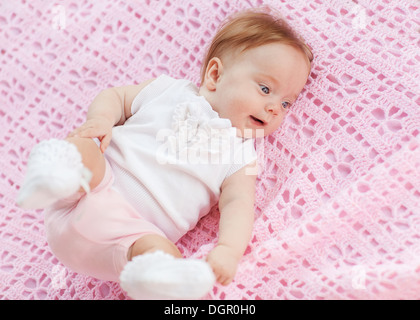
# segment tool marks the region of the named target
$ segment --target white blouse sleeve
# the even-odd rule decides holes
[[[150,83],[137,94],[132,103],[131,110],[132,115],[139,111],[141,107],[150,102],[158,96],[164,91],[172,85],[173,85],[176,80],[166,75],[161,75]]]

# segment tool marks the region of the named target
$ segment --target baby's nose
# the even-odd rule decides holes
[[[276,104],[270,104],[266,106],[265,109],[266,112],[274,115],[277,115],[279,111],[279,106]]]

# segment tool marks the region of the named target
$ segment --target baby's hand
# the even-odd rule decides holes
[[[112,134],[112,129],[114,125],[110,120],[105,117],[98,117],[87,120],[84,124],[77,128],[68,135],[68,137],[91,138],[98,138],[100,141],[100,150],[104,153],[109,144],[111,140]]]
[[[233,279],[236,273],[237,268],[240,258],[237,257],[237,253],[229,247],[224,245],[218,245],[207,255],[207,261],[212,268],[215,275],[217,281],[223,285],[228,285]]]

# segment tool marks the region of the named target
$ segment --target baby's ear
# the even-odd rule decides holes
[[[204,79],[206,88],[210,91],[215,91],[218,82],[222,73],[223,69],[222,61],[218,58],[214,56],[209,62],[207,66]]]

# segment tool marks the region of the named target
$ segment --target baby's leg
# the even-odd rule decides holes
[[[98,185],[104,176],[105,170],[105,160],[97,145],[92,139],[84,138],[71,138],[64,140],[52,139],[43,141],[33,148],[29,157],[28,162],[25,179],[19,191],[17,202],[19,206],[28,209],[36,209],[47,208],[59,200],[69,197],[81,190],[88,191]]]
[[[92,138],[82,138],[72,137],[65,140],[75,145],[80,153],[82,157],[82,162],[85,167],[92,173],[92,177],[90,181],[89,186],[91,190],[95,188],[102,180],[104,176],[105,172],[105,160],[103,155],[99,148]],[[80,191],[85,191],[81,187]]]
[[[211,290],[215,281],[215,277],[208,263],[203,260],[197,259],[183,259],[181,254],[177,247],[170,241],[163,236],[150,234],[144,236],[136,241],[129,250],[128,256],[129,262],[124,268],[120,276],[121,287],[126,290],[130,297],[137,299],[197,299],[201,298]]]
[[[148,253],[152,253],[160,250],[173,256],[177,258],[182,258],[182,255],[176,246],[169,240],[159,235],[152,234],[146,235],[136,241],[130,248],[127,257],[129,261],[134,257],[140,255]]]

